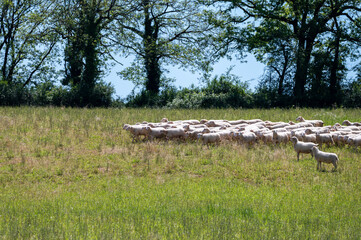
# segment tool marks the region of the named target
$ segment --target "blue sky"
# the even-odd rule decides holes
[[[235,58],[232,60],[223,59],[213,66],[214,69],[212,73],[214,77],[214,75],[220,75],[226,72],[233,64],[234,66],[231,72],[236,75],[241,77],[241,80],[247,82],[252,90],[258,84],[258,79],[262,76],[264,69],[264,64],[257,62],[255,58],[250,54],[242,61]],[[118,61],[124,64],[122,66],[118,64],[112,68],[110,74],[106,77],[105,81],[112,83],[115,88],[117,97],[125,98],[129,94],[134,87],[134,85],[129,81],[123,80],[116,74],[126,67],[130,65],[132,58],[123,58]],[[185,71],[176,67],[169,67],[169,72],[168,76],[176,79],[174,85],[178,87],[188,87],[192,84],[198,85],[199,81],[200,73],[192,73],[188,71]]]

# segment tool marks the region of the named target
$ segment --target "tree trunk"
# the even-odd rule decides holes
[[[144,57],[146,72],[146,90],[155,95],[159,94],[160,82],[160,77],[161,73],[160,71],[159,60],[157,52],[157,44],[158,30],[156,21],[152,27],[152,20],[150,16],[150,12],[149,0],[144,0],[143,2],[145,17],[144,25],[145,29],[143,38],[144,42],[145,55]]]
[[[305,87],[307,81],[309,65],[315,37],[310,37],[307,39],[303,39],[299,40],[298,50],[296,58],[297,58],[296,65],[295,81],[294,92],[295,103],[298,107],[299,106],[305,105],[304,99]],[[306,43],[306,48],[305,46]]]
[[[339,66],[339,60],[340,40],[340,36],[337,21],[335,18],[336,29],[337,27],[337,32],[335,40],[335,53],[333,61],[331,66],[330,73],[330,79],[329,98],[329,105],[336,103],[337,105],[340,101],[338,91],[340,87],[338,82],[337,73]]]

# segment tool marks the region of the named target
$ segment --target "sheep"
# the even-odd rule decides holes
[[[225,126],[229,127],[232,125],[228,123],[224,120],[210,120],[205,123],[204,124],[208,127],[218,127]]]
[[[304,134],[304,132],[302,131],[292,130],[291,133],[292,138],[293,137],[297,137],[298,140],[302,140],[302,134]]]
[[[162,130],[163,134],[164,132],[167,140],[177,138],[185,140],[188,136],[184,130],[185,129],[177,128],[169,128],[171,129],[166,129]]]
[[[271,131],[259,131],[261,130],[255,132],[255,133],[258,139],[262,140],[265,144],[269,143],[273,143],[273,132]]]
[[[312,124],[313,126],[318,127],[322,127],[324,123],[323,122],[322,120],[306,120],[301,116],[300,116],[296,118],[296,121],[303,122],[308,122]]]
[[[312,148],[312,153],[317,162],[317,170],[321,170],[321,164],[322,162],[327,163],[332,163],[335,168],[333,169],[335,170],[337,169],[337,165],[339,160],[337,155],[334,153],[330,153],[321,151],[315,146],[313,147]]]
[[[272,126],[269,127],[271,130],[279,128],[284,128],[288,126],[290,126],[290,124],[286,123],[282,123]]]
[[[306,128],[305,131],[306,134],[319,133],[330,133],[330,128],[326,127],[309,127],[311,128]]]
[[[342,124],[342,125],[351,126],[361,126],[361,123],[357,122],[351,122],[348,120],[344,120]]]
[[[210,129],[208,128],[198,128],[196,129],[195,129],[191,131],[187,132],[189,138],[195,140],[197,139],[198,135],[198,134],[202,133],[202,134],[206,133],[210,133]]]
[[[296,151],[297,155],[297,161],[299,161],[299,154],[302,153],[310,153],[312,156],[312,147],[317,146],[319,145],[309,142],[303,142],[298,140],[297,137],[293,136],[291,139],[291,143],[292,142],[294,146],[294,150]]]
[[[226,130],[221,130],[223,131],[219,131],[218,133],[220,136],[222,141],[223,140],[232,140],[233,132],[234,131]]]
[[[358,137],[353,137],[349,138],[349,145],[354,146],[356,150],[358,146],[361,146],[361,135],[356,136]]]
[[[247,132],[249,131],[245,132],[239,132],[238,135],[238,140],[239,138],[240,142],[242,142],[248,145],[251,145],[257,142],[257,137],[255,133],[251,132]]]
[[[279,144],[282,143],[287,144],[288,140],[289,142],[290,137],[289,132],[278,132],[273,130],[273,140],[275,144]]]
[[[219,134],[217,133],[207,133],[203,134],[198,134],[198,139],[202,140],[203,144],[203,145],[207,145],[207,148],[209,148],[209,144],[212,143],[219,144],[221,140],[221,138]]]
[[[140,136],[144,136],[143,140],[144,139],[146,138],[148,133],[146,129],[143,129],[144,125],[133,125],[125,124],[123,128],[124,130],[129,131],[132,135],[132,142],[139,140],[140,140]]]
[[[152,128],[148,126],[147,127],[143,127],[147,132],[148,140],[152,141],[155,138],[160,138],[158,139],[165,138],[165,134],[163,130],[165,129],[161,128]]]
[[[302,137],[302,141],[305,142],[310,142],[314,143],[318,142],[316,140],[316,135],[314,134],[308,134],[302,133],[301,135]]]
[[[316,141],[320,146],[320,148],[322,148],[322,144],[325,143],[326,143],[328,147],[332,144],[334,144],[333,138],[332,138],[331,134],[324,134],[316,133]]]

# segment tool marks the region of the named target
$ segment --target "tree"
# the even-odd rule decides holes
[[[211,28],[202,12],[202,8],[196,1],[184,0],[139,0],[135,1],[124,1],[124,5],[128,5],[127,15],[118,15],[119,17],[115,23],[114,29],[113,42],[118,44],[120,52],[127,56],[131,54],[135,56],[135,60],[133,64],[130,68],[124,70],[121,74],[126,80],[131,80],[137,85],[141,85],[145,86],[145,90],[152,95],[157,95],[161,86],[167,80],[164,76],[165,71],[164,66],[169,65],[179,65],[184,68],[195,65],[200,62],[204,53],[205,46],[201,47],[199,39],[209,33]]]
[[[261,1],[246,0],[231,0],[227,1],[215,1],[218,2],[227,2],[231,4],[230,10],[239,9],[248,17],[252,17],[257,22],[261,22],[265,20],[273,20],[286,25],[293,31],[289,37],[295,41],[296,45],[295,58],[296,66],[294,80],[294,87],[293,92],[296,105],[302,105],[304,101],[305,88],[307,80],[312,53],[317,39],[323,34],[332,32],[331,26],[334,20],[342,17],[346,20],[354,20],[358,18],[357,15],[361,10],[360,5],[360,0],[318,0],[314,1],[306,0]],[[348,21],[353,24],[355,21]]]
[[[0,6],[0,61],[1,66],[0,81],[8,85],[20,84],[24,87],[36,82],[41,79],[43,75],[49,76],[49,72],[56,72],[49,60],[53,53],[57,43],[57,35],[53,30],[51,23],[51,17],[53,14],[55,7],[54,1],[30,0],[18,0],[14,1],[1,1]]]
[[[65,78],[62,83],[65,85],[70,85],[76,94],[75,105],[82,106],[95,106],[97,99],[94,98],[94,90],[100,79],[101,69],[100,65],[104,62],[105,58],[101,59],[100,54],[107,50],[102,49],[103,34],[101,33],[106,29],[108,24],[113,20],[112,12],[116,6],[116,0],[66,0],[61,9],[63,18],[60,18],[59,30],[66,41],[65,54]]]

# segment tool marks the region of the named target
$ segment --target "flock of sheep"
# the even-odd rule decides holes
[[[337,154],[320,151],[318,147],[322,148],[323,144],[332,145],[343,145],[347,144],[356,148],[361,146],[361,122],[351,122],[346,120],[341,124],[337,123],[332,126],[323,126],[323,120],[306,120],[300,115],[295,122],[278,122],[264,121],[260,119],[227,121],[229,120],[189,120],[169,121],[165,117],[158,123],[154,123],[144,122],[133,125],[125,124],[123,128],[131,133],[133,141],[153,141],[154,139],[165,140],[172,140],[176,139],[187,140],[201,140],[209,149],[209,144],[218,144],[225,141],[236,141],[240,143],[249,146],[261,141],[266,144],[286,144],[291,141],[297,154],[297,158],[299,161],[299,153],[311,154],[317,161],[317,169],[321,169],[321,163],[332,163],[336,170],[338,159]]]

